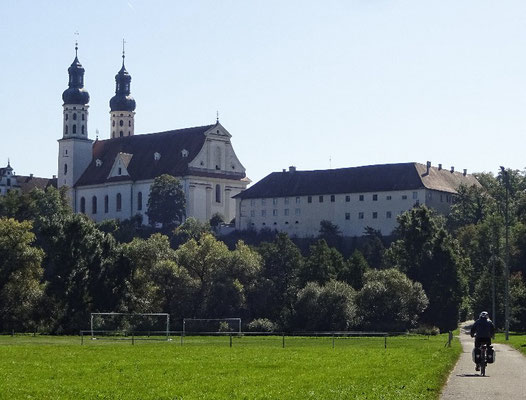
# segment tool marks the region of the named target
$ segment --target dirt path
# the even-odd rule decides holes
[[[461,340],[463,351],[459,360],[451,374],[440,398],[442,400],[460,399],[465,400],[499,400],[503,399],[510,400],[526,399],[526,358],[519,352],[506,345],[500,344],[495,344],[496,358],[494,364],[488,365],[485,377],[481,377],[479,372],[475,372],[475,365],[472,360],[471,352],[473,347],[473,340],[466,328],[462,327],[459,339]]]

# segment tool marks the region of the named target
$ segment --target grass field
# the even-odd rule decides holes
[[[281,337],[251,337],[233,338],[233,347],[229,347],[229,338],[219,337],[187,338],[183,347],[177,339],[171,342],[129,341],[85,341],[81,347],[79,337],[0,336],[0,399],[223,399],[437,399],[442,386],[461,351],[459,342],[455,339],[451,348],[444,347],[448,337],[442,335],[436,337],[414,336],[389,338],[385,350],[383,338],[360,338],[336,339],[333,347],[331,338],[287,338],[283,349]]]
[[[495,338],[495,342],[507,344],[515,348],[521,352],[526,355],[526,334],[522,333],[520,334],[514,333],[510,333],[508,342],[507,340],[506,342],[504,333],[498,333]]]

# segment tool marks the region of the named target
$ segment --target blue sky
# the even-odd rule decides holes
[[[9,157],[17,174],[56,175],[58,143],[62,124],[62,92],[67,86],[67,69],[74,57],[75,30],[79,32],[79,58],[86,70],[85,85],[90,94],[89,136],[94,139],[97,128],[101,139],[109,138],[109,101],[115,90],[114,76],[120,68],[122,39],[126,38],[126,66],[132,77],[132,94],[136,100],[136,134],[161,131],[213,123],[218,109],[221,123],[231,132],[234,149],[253,181],[293,164],[300,169],[321,169],[409,161],[440,163],[469,171],[496,171],[500,165],[523,170],[526,165],[524,146],[526,130],[526,2],[485,0],[397,1],[378,0],[200,1],[123,0],[75,2],[67,1],[44,2],[3,0],[0,5],[0,126],[1,132],[0,165],[6,164]]]

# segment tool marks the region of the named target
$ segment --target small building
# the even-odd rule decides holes
[[[51,178],[46,178],[34,177],[32,173],[28,176],[16,175],[8,160],[8,163],[6,167],[0,168],[0,196],[5,195],[13,190],[23,193],[27,193],[36,188],[44,190],[50,186],[56,187],[56,177]]]
[[[299,171],[294,166],[280,172],[274,172],[236,196],[236,229],[240,230],[269,228],[298,237],[318,236],[321,220],[327,220],[337,225],[344,236],[362,236],[365,228],[370,227],[380,231],[385,235],[390,235],[397,225],[397,216],[417,205],[425,205],[442,214],[448,214],[459,186],[481,186],[476,178],[465,170],[461,173],[454,171],[453,167],[449,170],[443,169],[441,165],[433,167],[430,162],[423,164],[413,162],[407,163],[377,165],[325,170]]]

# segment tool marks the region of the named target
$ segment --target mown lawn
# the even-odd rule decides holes
[[[526,355],[526,333],[510,333],[508,342],[505,339],[505,333],[498,333],[495,338],[495,342],[507,344],[515,348],[521,352]]]
[[[138,341],[132,346],[130,341],[85,341],[83,346],[77,337],[48,337],[0,336],[0,399],[235,399],[437,399],[442,386],[462,350],[457,339],[450,348],[445,347],[446,335],[435,337],[414,336],[389,338],[385,350],[383,338],[336,339],[333,347],[331,338],[287,338],[283,349],[281,337],[256,338],[252,337],[234,338],[232,349],[227,338],[187,338],[183,347],[177,339],[171,342]]]

